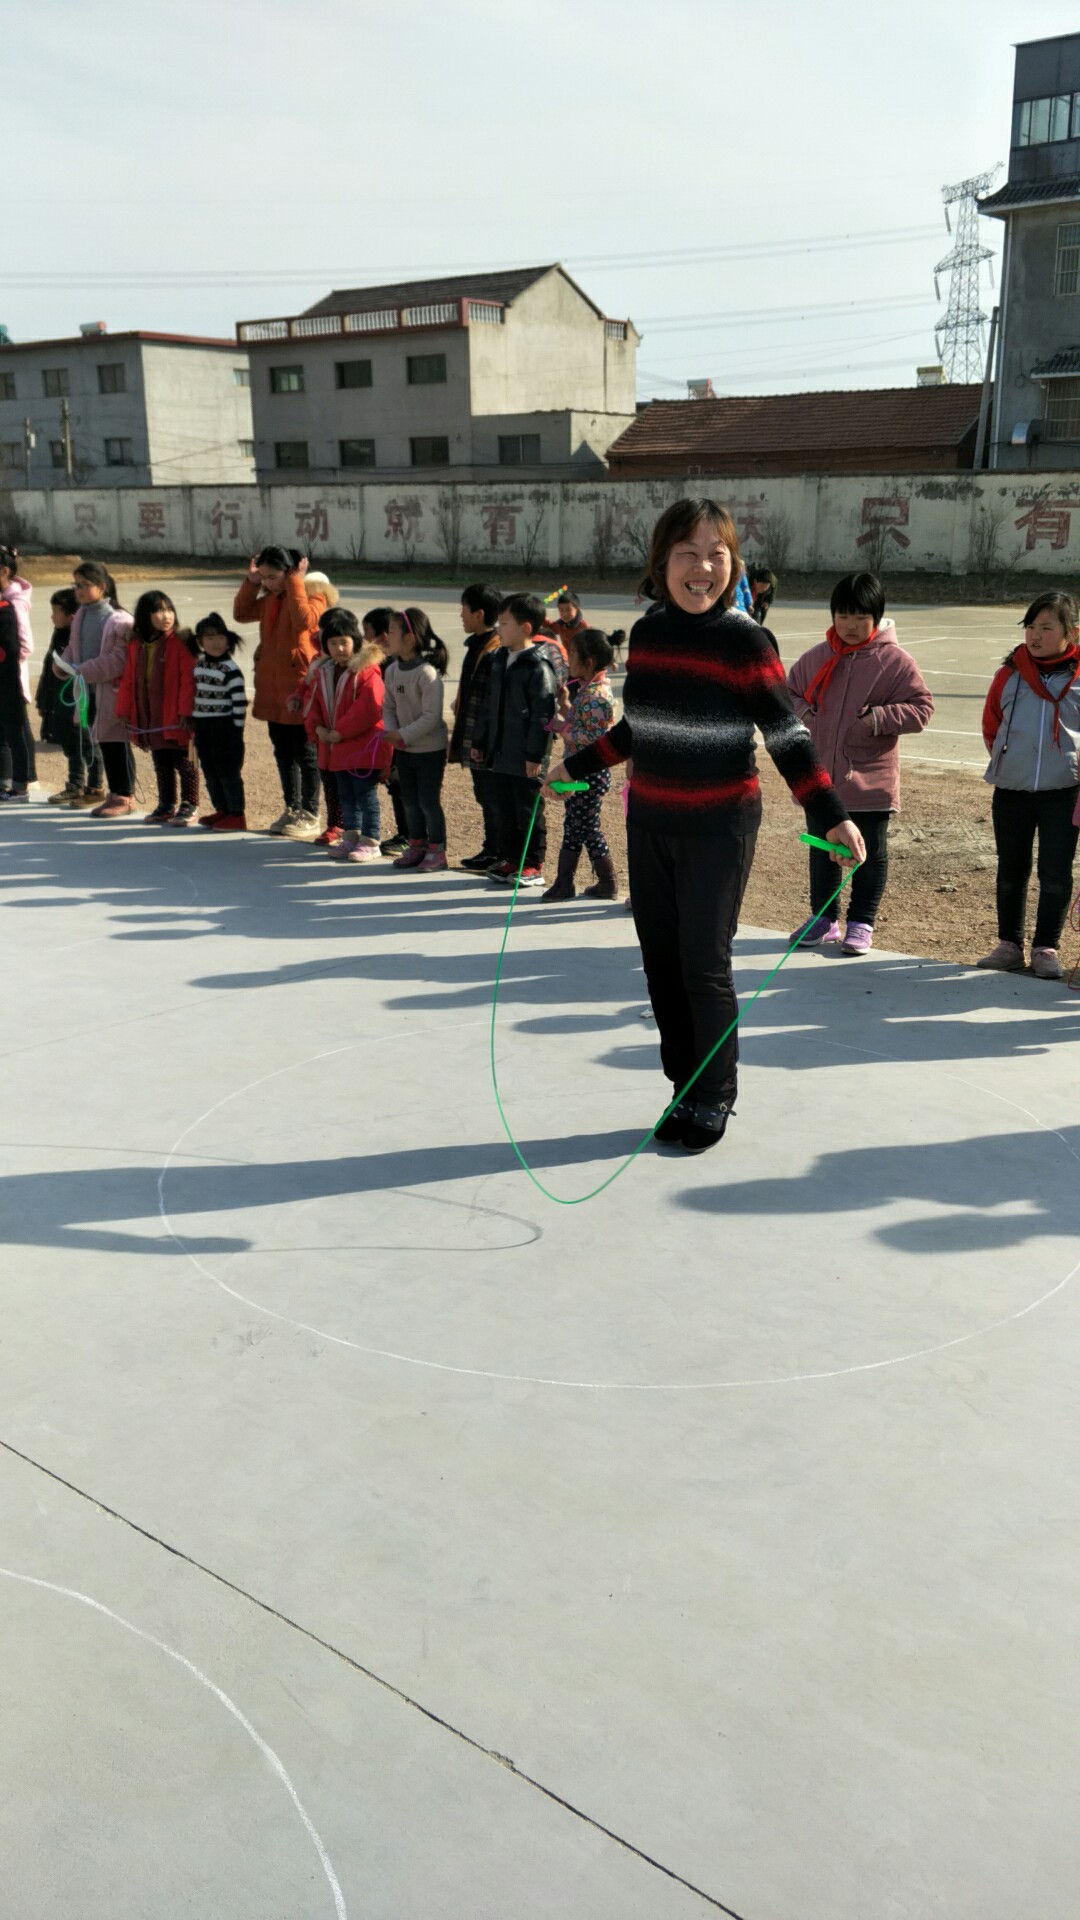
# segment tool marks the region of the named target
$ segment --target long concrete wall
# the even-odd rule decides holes
[[[301,547],[318,559],[359,562],[436,563],[477,573],[497,564],[564,576],[573,567],[633,569],[643,559],[651,526],[662,507],[687,492],[715,497],[730,507],[748,560],[766,560],[778,572],[864,568],[891,573],[919,570],[1000,579],[1010,570],[1056,578],[1080,574],[1080,473],[1023,480],[1016,476],[799,476],[765,480],[696,477],[690,481],[420,485],[126,488],[115,490],[0,490],[0,537],[46,551],[110,556],[163,554],[244,559],[266,541]]]

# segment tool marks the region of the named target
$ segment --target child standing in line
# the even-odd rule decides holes
[[[497,862],[488,869],[488,879],[498,884],[512,884],[521,865],[521,888],[543,888],[542,866],[546,853],[546,823],[542,798],[530,833],[529,826],[551,737],[548,728],[556,713],[556,673],[536,641],[545,621],[543,602],[535,595],[521,593],[506,597],[498,615],[499,648],[492,660],[483,709],[471,749],[473,763],[486,766],[491,774],[490,792],[497,837]]]
[[[140,596],[134,611],[132,632],[116,698],[116,717],[127,724],[129,742],[150,752],[157,785],[157,807],[145,817],[144,823],[186,829],[196,816],[198,800],[198,767],[191,754],[192,735],[188,721],[194,705],[194,664],[192,636],[180,633],[175,606],[167,594],[154,589]]]
[[[502,595],[491,586],[476,582],[462,591],[460,619],[466,638],[457,694],[453,703],[454,722],[448,753],[449,762],[469,767],[475,798],[482,814],[483,840],[479,852],[460,861],[462,869],[472,872],[485,872],[496,862],[494,817],[490,805],[487,770],[472,762],[471,749],[478,716],[482,709],[491,659],[499,645],[496,623]]]
[[[0,544],[0,592],[15,612],[19,638],[19,676],[25,702],[30,703],[29,661],[34,646],[31,617],[32,587],[30,581],[18,572],[19,556],[16,548]]]
[[[1050,590],[1036,597],[1023,616],[1024,639],[1007,657],[993,678],[983,712],[983,736],[991,759],[985,778],[993,787],[992,815],[998,858],[996,896],[999,938],[995,947],[975,964],[982,969],[1022,971],[1026,897],[1036,839],[1038,843],[1038,899],[1030,965],[1037,979],[1061,978],[1057,949],[1072,893],[1072,873],[1080,824],[1079,756],[1080,744],[1080,612],[1074,595]]]
[[[550,630],[553,637],[560,642],[569,658],[570,641],[580,634],[590,630],[581,610],[581,602],[577,594],[566,587],[556,601],[557,619],[550,623]]]
[[[394,860],[395,867],[429,872],[447,869],[445,816],[440,799],[449,737],[443,714],[444,678],[448,662],[447,649],[420,608],[413,607],[392,615],[388,638],[390,659],[385,674],[383,723],[387,739],[395,749],[409,836],[409,848]]]
[[[560,735],[563,752],[567,755],[577,752],[608,732],[614,721],[615,701],[606,675],[614,657],[611,642],[600,630],[584,627],[568,641],[569,670],[576,689],[571,699],[565,692],[559,697],[564,716],[556,720],[552,730]],[[584,896],[601,900],[615,899],[617,890],[615,867],[601,825],[601,804],[610,787],[610,770],[604,768],[588,776],[588,793],[567,796],[556,880],[542,897],[545,902],[565,901],[575,897],[574,881],[582,850],[587,849],[596,874],[596,884],[586,889]]]
[[[0,788],[0,802],[29,804],[29,787],[35,776],[34,746],[27,713],[27,705],[23,687],[20,656],[20,631],[15,607],[0,588],[0,744],[6,751],[11,773],[11,785]]]
[[[55,590],[50,599],[53,631],[36,690],[35,700],[40,719],[40,736],[43,742],[52,742],[61,748],[67,760],[67,778],[64,787],[49,797],[49,803],[69,807],[101,803],[105,792],[104,767],[99,749],[94,747],[89,729],[80,727],[76,709],[71,700],[63,698],[61,683],[51,671],[54,657],[65,655],[78,602],[73,588]]]
[[[137,810],[134,798],[134,759],[127,741],[126,723],[116,715],[117,689],[127,661],[132,616],[121,608],[115,582],[102,562],[82,561],[73,570],[73,583],[78,605],[66,651],[53,657],[52,671],[59,679],[77,671],[87,688],[92,720],[92,740],[101,753],[108,787],[103,800],[91,807],[89,818],[109,820],[123,819]],[[92,795],[73,800],[72,807],[90,806]]]
[[[923,731],[933,714],[933,700],[912,656],[899,646],[893,621],[884,619],[885,597],[880,583],[872,573],[845,575],[831,595],[832,623],[823,642],[804,653],[791,667],[787,680],[795,711],[806,725],[818,755],[852,821],[866,841],[866,859],[852,878],[845,935],[841,941],[838,921],[825,905],[838,884],[836,866],[827,854],[809,850],[810,915],[793,936],[801,946],[837,945],[844,956],[865,955],[872,947],[874,924],[888,875],[887,839],[890,814],[899,808],[899,735]]]
[[[392,749],[382,728],[383,690],[382,649],[377,640],[363,639],[355,616],[340,606],[326,613],[318,623],[327,661],[318,663],[308,685],[305,723],[318,747],[329,752],[329,770],[334,774],[344,830],[340,841],[328,849],[330,858],[360,865],[380,859],[378,783],[390,765]]]
[[[242,674],[232,657],[242,644],[239,634],[228,629],[222,617],[214,611],[196,623],[192,718],[195,746],[214,811],[198,820],[201,828],[217,831],[246,831],[245,795],[242,774],[244,759],[244,725],[248,699]]]
[[[397,759],[394,755],[388,769],[380,772],[379,784],[385,786],[392,807],[394,819],[394,833],[379,844],[382,857],[395,858],[406,851],[409,844],[408,829],[401,793]],[[361,624],[364,641],[378,644],[382,657],[381,666],[384,682],[390,659],[388,652],[390,626],[393,619],[393,609],[386,607],[371,609],[364,617]]]

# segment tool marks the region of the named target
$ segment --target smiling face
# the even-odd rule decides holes
[[[731,553],[716,527],[705,521],[698,521],[687,535],[672,546],[665,569],[665,590],[670,603],[684,612],[695,613],[706,612],[716,605],[730,583],[732,570]]]
[[[1068,630],[1063,624],[1058,614],[1046,608],[1038,614],[1033,622],[1024,628],[1024,639],[1030,653],[1036,660],[1049,660],[1063,653],[1077,638],[1077,629]]]

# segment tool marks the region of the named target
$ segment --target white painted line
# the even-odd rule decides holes
[[[970,769],[985,773],[987,762],[974,763],[954,757],[936,757],[914,754],[909,752],[903,755],[905,762],[921,764],[932,764],[936,765]]]
[[[180,1665],[223,1705],[248,1735],[289,1796],[316,1850],[333,1897],[337,1920],[348,1920],[345,1900],[324,1844],[302,1802],[281,1760],[233,1701],[204,1673],[181,1653],[138,1626],[118,1615],[102,1603],[78,1591],[0,1566],[0,1576],[74,1600],[107,1618]]]
[[[936,726],[932,726],[926,730],[927,737],[960,737],[981,739],[981,734],[977,731],[945,729]]]

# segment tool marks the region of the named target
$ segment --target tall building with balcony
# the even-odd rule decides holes
[[[980,211],[1003,221],[1005,228],[999,324],[989,451],[991,468],[1019,470],[1060,470],[1080,467],[1080,33],[1018,45],[1016,52],[1009,170],[1006,185],[980,201]]]
[[[607,448],[634,417],[637,332],[630,321],[609,319],[558,265],[333,292],[298,316],[240,322],[237,338],[250,360],[256,463],[260,483],[292,478],[302,483],[368,478],[481,479],[499,470],[515,469],[521,479],[600,475]]]

